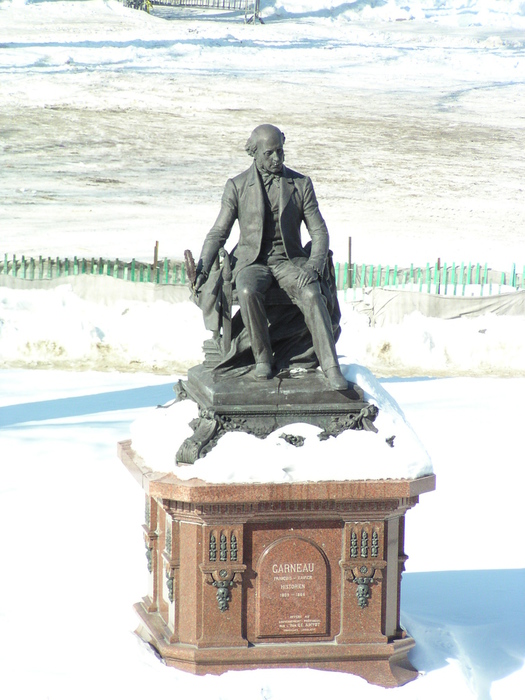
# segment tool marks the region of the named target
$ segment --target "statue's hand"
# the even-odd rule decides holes
[[[194,281],[192,285],[192,289],[194,293],[197,293],[204,284],[208,278],[208,274],[203,268],[203,261],[204,260],[200,259],[197,264],[195,271],[195,277]]]
[[[202,286],[203,286],[207,279],[207,275],[203,272],[199,273],[201,274],[198,274],[193,285],[193,290],[196,294]]]
[[[318,278],[318,273],[309,265],[302,268],[301,269],[297,279],[297,283],[299,288],[301,288],[312,282],[316,281]]]

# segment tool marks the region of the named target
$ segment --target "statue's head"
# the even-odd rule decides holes
[[[275,126],[268,124],[262,124],[255,128],[246,143],[245,149],[250,156],[254,157],[258,169],[263,172],[267,172],[275,174],[281,172],[284,160],[284,152],[283,148],[285,140],[285,135]]]

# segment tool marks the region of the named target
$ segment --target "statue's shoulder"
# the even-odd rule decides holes
[[[299,181],[306,181],[310,179],[308,177],[286,166],[283,166],[283,174],[285,177]]]
[[[256,174],[255,170],[253,166],[239,174],[230,179],[235,185],[238,189],[244,185],[248,182],[252,181]]]

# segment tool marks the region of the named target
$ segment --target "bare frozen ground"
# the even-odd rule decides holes
[[[280,124],[287,136],[287,163],[312,176],[338,260],[346,260],[348,236],[352,236],[355,261],[379,264],[473,260],[508,269],[510,262],[525,263],[525,211],[523,190],[525,179],[525,69],[523,36],[511,29],[453,28],[416,22],[386,23],[275,22],[251,28],[237,21],[166,20],[99,3],[81,3],[88,9],[55,20],[38,5],[8,11],[2,11],[4,56],[0,86],[0,215],[3,249],[10,253],[151,258],[154,241],[160,240],[160,254],[179,257],[187,246],[197,251],[218,210],[224,181],[250,164],[242,146],[254,125],[268,121]]]

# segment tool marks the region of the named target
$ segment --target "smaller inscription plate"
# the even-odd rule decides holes
[[[257,575],[257,634],[258,638],[271,637],[324,636],[329,633],[328,607],[329,597],[329,571],[327,561],[322,551],[311,541],[298,537],[286,537],[278,540],[267,547],[259,559]]]

